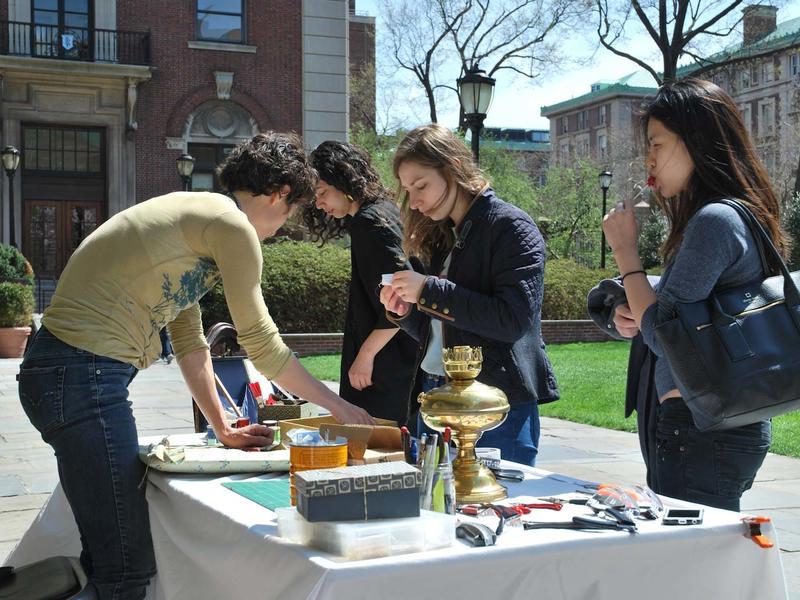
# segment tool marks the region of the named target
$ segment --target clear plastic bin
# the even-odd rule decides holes
[[[278,508],[276,512],[279,536],[289,541],[311,547],[352,560],[372,558],[430,550],[452,545],[455,541],[456,516],[422,510],[419,518],[384,519],[365,522],[308,522],[293,508]]]

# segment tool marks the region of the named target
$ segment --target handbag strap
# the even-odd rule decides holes
[[[788,267],[769,236],[761,224],[748,207],[738,201],[726,198],[714,201],[726,205],[736,210],[748,227],[756,242],[762,264],[765,268],[765,277],[770,276],[767,267],[766,253],[770,254],[780,269],[784,280],[784,297],[788,305],[792,307],[793,318],[800,326],[800,292],[795,284]]]

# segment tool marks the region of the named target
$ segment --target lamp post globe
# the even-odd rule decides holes
[[[466,123],[472,133],[472,152],[476,162],[479,162],[479,138],[483,123],[492,100],[495,83],[495,79],[490,77],[475,64],[467,70],[465,74],[457,80],[458,92]]]
[[[610,186],[613,175],[610,170],[605,170],[598,174],[600,186],[602,190],[602,218],[607,214],[607,193]],[[600,268],[605,270],[606,264],[606,244],[604,232],[601,225],[601,249]]]
[[[9,183],[9,224],[10,236],[9,240],[11,246],[17,247],[16,240],[15,204],[14,199],[14,188],[13,181],[15,173],[19,165],[21,157],[20,151],[15,146],[6,146],[0,154],[2,158],[3,167],[7,175]]]
[[[176,159],[176,165],[178,173],[182,180],[183,184],[183,191],[191,191],[191,179],[194,168],[195,160],[191,155],[184,153]]]

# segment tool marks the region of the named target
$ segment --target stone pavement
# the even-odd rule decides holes
[[[4,561],[48,497],[58,479],[53,453],[29,423],[19,404],[15,378],[20,360],[0,358],[0,565]],[[542,422],[542,447],[537,466],[587,480],[644,482],[644,470],[636,435],[546,418]],[[753,488],[746,493],[742,503],[743,511],[771,516],[777,525],[790,600],[800,600],[800,460],[769,454]],[[139,374],[131,386],[131,397],[140,435],[150,435],[192,431],[192,416],[188,392],[182,380],[178,366],[157,364]]]

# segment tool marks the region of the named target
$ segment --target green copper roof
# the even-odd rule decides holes
[[[686,76],[698,70],[709,68],[713,68],[713,63],[732,60],[741,60],[746,58],[796,46],[800,46],[800,17],[778,24],[776,30],[757,41],[747,45],[740,43],[730,46],[724,50],[709,57],[709,65],[705,65],[694,63],[677,68],[678,77]]]
[[[610,83],[600,82],[592,84],[593,90],[586,94],[552,105],[541,107],[541,116],[547,116],[589,104],[593,104],[604,98],[608,98],[621,95],[642,96],[654,95],[657,89],[655,82],[647,72],[642,70],[630,74],[615,82]],[[652,84],[648,86],[643,80],[642,73],[646,74]],[[632,85],[627,82],[635,83],[639,85]]]
[[[621,95],[644,96],[652,95],[658,90],[651,76],[646,70],[639,70],[612,82],[599,81],[591,85],[592,92],[555,104],[541,107],[541,116],[548,116],[598,102],[602,99]],[[776,30],[763,38],[746,46],[741,42],[709,57],[709,63],[716,63],[729,60],[738,60],[800,45],[800,17],[778,24]],[[677,77],[684,77],[704,68],[704,66],[694,63],[677,68]],[[712,64],[707,67],[713,68]]]

